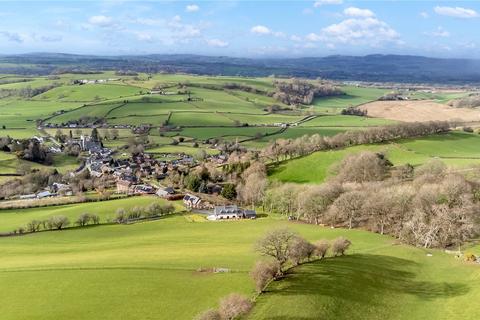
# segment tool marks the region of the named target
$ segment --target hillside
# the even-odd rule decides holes
[[[8,55],[0,56],[0,73],[33,74],[47,74],[61,70],[91,71],[106,70],[129,70],[152,73],[159,72],[182,72],[195,74],[212,75],[269,76],[273,74],[278,75],[314,78],[320,77],[331,79],[359,81],[426,83],[480,83],[479,61],[464,59],[445,59],[400,55],[335,56],[277,59],[272,58],[266,59],[239,58],[219,56],[183,55],[159,55],[117,56],[89,56],[66,54],[44,53],[34,53],[19,55]]]

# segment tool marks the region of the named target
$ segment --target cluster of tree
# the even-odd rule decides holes
[[[135,136],[129,137],[127,141],[128,149],[129,152],[134,155],[142,154],[144,152],[145,146],[145,145],[149,143],[148,136],[149,135],[142,135],[138,136]]]
[[[378,143],[399,139],[430,135],[433,134],[445,133],[450,130],[451,124],[445,121],[433,121],[427,122],[403,123],[389,126],[372,128],[364,130],[349,131],[329,137],[325,137],[317,134],[309,136],[306,135],[296,139],[279,139],[275,141],[262,150],[262,156],[277,162],[288,159],[306,155],[316,151],[336,149],[356,145]]]
[[[382,156],[368,152],[364,152],[344,159],[338,171],[338,175],[322,185],[301,186],[292,184],[287,184],[269,189],[264,200],[266,207],[273,211],[292,216],[310,223],[327,224],[334,226],[360,227],[384,234],[389,234],[406,243],[426,247],[446,247],[459,244],[479,234],[480,222],[478,218],[480,194],[480,180],[476,178],[468,178],[458,173],[449,171],[443,163],[437,160],[425,164],[414,170],[410,165],[394,167]],[[471,174],[480,173],[475,167]]]
[[[367,110],[363,110],[357,107],[355,107],[351,106],[344,109],[342,109],[341,114],[344,115],[365,116],[367,116]]]
[[[247,314],[251,310],[253,306],[252,302],[246,297],[239,294],[233,293],[219,300],[219,305],[218,309],[210,309],[198,315],[194,320],[230,320],[237,319],[242,316]]]
[[[232,82],[234,83],[225,83],[223,86],[224,89],[231,90],[238,90],[247,92],[255,94],[264,95],[269,95],[273,94],[260,89],[245,85],[245,84],[238,83]]]
[[[141,207],[137,206],[127,210],[123,208],[116,209],[116,215],[114,219],[114,222],[121,224],[142,219],[149,219],[159,217],[173,213],[175,210],[174,206],[170,204],[163,205],[158,203],[152,203],[145,207]]]
[[[315,97],[319,97],[339,95],[344,94],[339,88],[329,83],[315,83],[297,79],[288,82],[278,81],[274,81],[275,89],[273,96],[276,100],[289,105],[297,105],[299,104],[310,105],[313,101]]]
[[[185,177],[183,183],[186,188],[192,191],[197,192],[204,193],[208,193],[208,184],[222,182],[224,179],[224,175],[222,171],[218,167],[212,163],[204,163],[191,170]]]
[[[128,70],[117,70],[116,72],[115,70],[115,75],[120,76],[138,76],[138,73],[134,71]]]
[[[313,244],[301,237],[299,235],[287,228],[282,228],[269,231],[262,238],[257,241],[255,248],[261,254],[273,258],[273,262],[258,262],[251,273],[251,277],[255,281],[258,292],[262,292],[265,286],[270,280],[283,275],[288,265],[296,266],[304,262],[310,261],[314,258],[321,259],[325,257],[330,250],[332,256],[344,255],[352,243],[344,237],[339,237],[330,242],[326,240],[321,240]]]
[[[254,206],[260,202],[264,197],[265,192],[267,185],[267,174],[266,167],[264,163],[259,161],[255,161],[247,168],[243,171],[238,180],[236,190],[238,198],[241,202],[245,204]]]
[[[104,198],[108,198],[110,194],[107,190],[115,185],[115,178],[111,175],[105,174],[100,177],[91,176],[88,170],[84,170],[79,173],[72,176],[67,174],[63,177],[64,182],[69,184],[74,194],[80,194],[87,191],[95,190],[104,196]]]
[[[468,95],[468,96],[463,98],[455,99],[449,102],[449,105],[459,108],[475,108],[480,107],[480,94],[476,93]]]
[[[21,227],[13,231],[14,234],[22,234],[26,232],[31,233],[37,232],[43,230],[47,231],[50,230],[62,230],[70,225],[70,220],[66,216],[60,215],[56,215],[44,220],[35,220],[37,219],[32,220],[25,225],[25,227]],[[88,222],[95,221],[97,225],[99,221],[98,216],[94,215],[89,215]]]
[[[33,139],[13,140],[10,139],[10,144],[2,146],[4,150],[8,150],[16,153],[17,157],[21,159],[47,165],[51,165],[53,162],[53,157],[46,146]]]
[[[49,84],[44,86],[36,87],[32,88],[31,86],[27,86],[19,89],[16,89],[16,94],[24,98],[31,98],[38,95],[46,92],[54,88],[61,86],[63,84],[54,82],[54,83]]]
[[[14,179],[6,180],[4,183],[0,184],[0,199],[10,198],[14,196],[29,194],[35,193],[45,188],[55,182],[60,182],[62,179],[62,175],[58,173],[57,169],[47,170],[40,170],[36,169],[32,170],[28,167],[18,169],[23,171],[19,173],[25,175]]]

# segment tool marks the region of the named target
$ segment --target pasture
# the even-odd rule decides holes
[[[460,167],[472,164],[476,164],[480,163],[480,136],[461,132],[453,132],[449,134],[404,140],[385,144],[365,145],[351,147],[343,149],[317,152],[302,158],[291,160],[272,168],[270,173],[271,179],[278,180],[284,182],[309,183],[318,183],[322,182],[334,171],[335,165],[339,163],[346,155],[363,151],[383,152],[394,165],[400,165],[404,164],[419,165],[433,159],[439,159],[449,165]]]
[[[253,285],[247,273],[259,257],[253,249],[255,241],[271,228],[288,226],[309,240],[330,239],[343,235],[353,242],[351,254],[345,257],[305,265],[297,269],[283,281],[273,283],[266,294],[260,297],[250,319],[314,319],[325,316],[340,319],[349,317],[352,310],[362,310],[354,313],[367,319],[375,314],[378,319],[391,316],[395,319],[423,319],[428,312],[433,312],[440,319],[459,313],[463,319],[475,319],[475,304],[467,302],[479,300],[480,290],[474,281],[478,274],[478,268],[468,265],[440,251],[430,250],[434,257],[427,257],[424,250],[397,244],[389,237],[358,230],[332,229],[288,222],[282,217],[273,215],[253,221],[208,222],[199,217],[192,218],[188,215],[172,215],[159,220],[128,225],[107,225],[39,233],[18,237],[0,238],[0,282],[3,288],[0,297],[3,302],[2,319],[82,319],[89,318],[114,319],[191,319],[199,312],[216,306],[218,299],[232,292],[253,296]],[[56,214],[68,214],[72,210],[79,214],[86,211],[97,212],[104,217],[116,207],[149,202],[147,198],[134,198],[98,203],[58,207]],[[49,213],[43,209],[25,209],[4,213],[6,218],[0,221],[0,229],[8,229],[22,217],[42,217]],[[217,267],[228,268],[230,273],[212,273],[207,270]]]

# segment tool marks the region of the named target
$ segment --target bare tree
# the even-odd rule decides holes
[[[335,218],[339,218],[344,221],[348,221],[348,226],[351,230],[356,219],[358,219],[362,214],[362,208],[364,204],[364,200],[365,196],[362,192],[355,190],[354,191],[348,192],[341,195],[335,200],[331,207],[334,217]]]
[[[80,215],[75,222],[76,225],[80,226],[84,226],[88,224],[90,222],[91,218],[90,214],[86,213],[84,213]]]
[[[68,226],[70,223],[69,219],[67,217],[60,215],[58,216],[53,216],[48,219],[48,227],[51,229],[55,229],[60,230]]]
[[[256,289],[259,293],[263,292],[265,287],[270,281],[274,279],[279,272],[279,266],[277,262],[269,261],[258,261],[255,265],[250,274],[255,283]]]
[[[285,228],[271,230],[262,238],[257,242],[256,246],[256,250],[263,255],[270,256],[274,258],[278,263],[280,272],[283,272],[283,267],[288,260],[290,251],[294,240],[297,235],[287,228]]]
[[[322,259],[325,257],[330,247],[330,243],[326,240],[319,240],[314,244],[315,246],[314,254]]]
[[[249,299],[239,294],[232,293],[226,297],[220,300],[219,312],[222,318],[226,320],[232,320],[240,316],[248,313],[251,309],[253,305]]]
[[[348,250],[348,249],[351,244],[351,242],[347,239],[343,237],[339,237],[335,239],[334,238],[332,245],[332,253],[334,256],[343,255],[344,255],[346,250]]]
[[[356,182],[379,181],[384,179],[388,170],[388,168],[391,164],[383,155],[371,152],[361,152],[361,153],[349,155],[341,162],[338,178],[342,181],[349,182]]]
[[[291,247],[288,254],[289,258],[294,264],[294,265],[298,265],[303,261],[310,258],[313,254],[315,248],[312,244],[301,237],[297,236],[293,239]]]

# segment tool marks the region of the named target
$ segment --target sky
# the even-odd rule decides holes
[[[455,58],[480,58],[480,1],[411,1],[401,0],[379,1],[329,0],[307,1],[134,1],[117,0],[103,1],[0,1],[0,54],[9,54],[39,52],[52,52],[105,55],[142,54],[194,54],[245,57],[294,57],[340,55],[392,54],[405,54]]]

